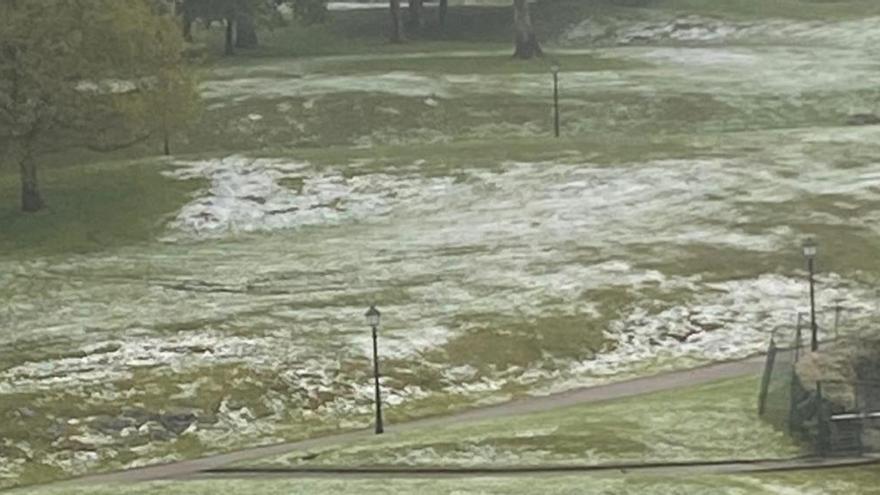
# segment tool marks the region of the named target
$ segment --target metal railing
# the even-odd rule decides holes
[[[809,345],[808,324],[804,313],[799,313],[794,328],[789,331],[774,331],[770,340],[758,397],[758,411],[761,418],[796,438],[812,445],[816,453],[827,456],[852,455],[880,452],[880,376],[868,375],[875,380],[860,376],[851,380],[834,380],[824,379],[814,383],[804,383],[796,371]],[[829,329],[818,327],[823,344],[820,351],[828,345],[863,350],[871,341],[880,348],[876,338],[871,338],[863,332],[842,332],[844,310],[839,303],[834,309],[833,326]],[[853,362],[853,371],[860,367],[859,363]],[[869,362],[865,369],[872,368]],[[856,375],[866,375],[857,371]]]

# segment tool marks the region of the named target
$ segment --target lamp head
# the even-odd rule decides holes
[[[376,305],[371,305],[367,312],[365,314],[366,319],[369,326],[374,327],[378,327],[380,322],[381,312],[374,306]]]
[[[807,238],[804,242],[802,247],[804,256],[808,259],[812,259],[816,257],[817,251],[817,244],[813,238]]]

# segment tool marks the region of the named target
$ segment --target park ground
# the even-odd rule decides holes
[[[529,63],[509,59],[508,8],[454,8],[445,36],[429,28],[423,38],[398,46],[383,43],[384,12],[339,12],[330,26],[280,28],[264,35],[264,49],[209,63],[203,74],[204,109],[199,124],[174,140],[172,158],[156,158],[158,146],[110,156],[72,153],[42,157],[47,212],[25,217],[16,211],[16,176],[10,171],[0,172],[0,418],[0,486],[38,483],[93,472],[189,458],[231,449],[364,427],[371,418],[369,338],[361,319],[366,306],[376,302],[384,312],[381,342],[390,422],[749,355],[765,347],[770,332],[789,330],[804,302],[802,262],[796,247],[805,234],[820,239],[820,323],[830,328],[834,303],[846,306],[845,327],[856,332],[876,313],[880,127],[859,124],[876,111],[880,9],[874,2],[664,0],[643,8],[547,1],[538,3],[535,15],[549,56]],[[563,138],[552,139],[548,66],[562,65]],[[730,480],[736,483],[817,482],[809,474]],[[483,481],[486,491],[512,489],[540,481]],[[200,35],[207,54],[219,52],[219,32]],[[615,494],[616,484],[671,482],[612,478],[600,480]],[[210,482],[193,482],[184,488],[161,484],[162,490],[215,489]],[[550,434],[548,452],[564,452],[570,445]],[[284,490],[287,485],[244,481],[258,490]],[[563,494],[577,478],[555,478]],[[651,443],[629,439],[635,453]],[[700,478],[694,487],[728,481]],[[364,481],[362,494],[382,485]],[[484,448],[477,439],[461,447]]]

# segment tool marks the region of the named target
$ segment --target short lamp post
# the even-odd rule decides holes
[[[560,120],[559,97],[559,76],[560,67],[558,64],[554,64],[551,68],[551,70],[553,77],[554,105],[554,134],[558,139],[560,136]]]
[[[814,262],[817,252],[817,246],[815,242],[812,238],[807,238],[803,244],[803,254],[807,261],[809,276],[810,299],[811,313],[811,350],[814,352],[818,350],[818,330],[816,321],[815,304]]]
[[[380,382],[378,354],[377,335],[381,313],[373,304],[365,314],[368,324],[372,330],[374,380],[375,390],[375,434],[382,434],[384,431],[383,422],[382,418]]]

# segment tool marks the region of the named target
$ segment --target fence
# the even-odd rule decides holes
[[[880,452],[880,376],[871,375],[879,372],[875,361],[853,364],[859,375],[856,380],[820,380],[815,383],[805,383],[798,377],[797,364],[809,347],[809,339],[804,334],[802,320],[799,315],[798,324],[790,336],[780,332],[774,333],[769,344],[758,402],[758,411],[761,418],[792,436],[813,446],[817,454],[825,456],[846,455],[858,455],[870,452]],[[835,348],[864,348],[864,342],[859,337],[851,340],[836,339]],[[835,332],[835,336],[839,317],[835,317]]]
[[[818,407],[818,423],[816,442],[817,452],[826,455],[847,455],[880,452],[880,383],[863,381],[844,382],[836,381],[823,381],[817,383],[815,396]]]

